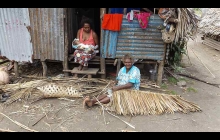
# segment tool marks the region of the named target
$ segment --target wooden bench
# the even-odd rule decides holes
[[[89,65],[91,64],[95,64],[100,66],[100,68],[98,74],[102,75],[101,76],[101,78],[105,79],[106,77],[106,64],[114,64],[115,60],[116,59],[106,59],[102,58],[99,56],[95,56],[94,58],[89,61]],[[68,60],[69,60],[68,63],[77,64],[79,63],[75,62],[74,63],[74,58],[72,54],[70,55],[68,55]],[[62,70],[65,72],[71,72],[68,70]],[[70,60],[70,58],[71,58],[73,59]]]
[[[95,56],[94,58],[89,61],[89,64],[100,64],[100,56]],[[105,59],[105,64],[113,64],[115,60],[116,59],[107,59],[106,61]],[[68,62],[71,63],[77,64],[78,63],[74,62],[74,58],[70,61]],[[71,56],[73,55],[69,55],[68,59],[69,61],[69,58],[73,57]]]

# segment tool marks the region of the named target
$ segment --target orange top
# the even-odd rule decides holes
[[[94,40],[93,37],[93,31],[91,30],[89,39],[84,41],[82,37],[83,33],[83,28],[81,28],[80,33],[79,37],[80,35],[79,40],[80,42],[86,45],[91,45],[95,46],[96,45]]]

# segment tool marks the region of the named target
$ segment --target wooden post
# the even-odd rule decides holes
[[[68,41],[69,43],[68,38],[68,24],[67,20],[68,22],[67,16],[68,8],[64,8],[64,55],[63,68],[64,70],[68,70],[69,69],[68,64],[68,46],[69,44]],[[67,78],[69,75],[69,73],[68,72],[64,72],[64,74]]]
[[[116,76],[116,78],[121,67],[121,59],[119,58],[117,63],[117,67]]]
[[[89,73],[88,78],[92,78],[92,75],[90,74]]]
[[[101,72],[105,73],[101,75],[101,78],[104,79],[106,78],[106,69],[105,58],[100,57],[101,66],[100,64],[100,66]]]
[[[102,34],[103,36],[102,31],[101,25],[102,27],[102,21],[103,17],[106,12],[106,8],[100,8],[100,32],[101,30],[100,35],[100,51],[102,47]],[[100,64],[101,62],[100,66],[101,72],[105,73],[103,74],[101,74],[101,78],[104,79],[106,78],[106,69],[105,58],[102,58],[101,52],[100,54]]]
[[[164,61],[159,61],[161,62],[157,62],[159,63],[158,70],[157,81],[156,83],[159,87],[161,85],[162,81],[162,77],[164,64]]]
[[[43,68],[43,77],[47,77],[47,66],[45,61],[41,61]]]
[[[159,87],[162,83],[163,71],[166,55],[166,53],[167,49],[166,50],[167,45],[165,42],[164,47],[164,53],[163,60],[159,62],[158,70],[157,81],[156,83]]]
[[[16,61],[14,61],[14,68],[15,76],[18,77],[19,77],[18,62]]]

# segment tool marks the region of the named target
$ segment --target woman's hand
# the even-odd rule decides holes
[[[116,82],[115,81],[111,81],[109,85],[111,87],[115,86],[116,84]]]
[[[83,51],[85,49],[82,49],[80,45],[79,47],[78,45],[77,50]]]
[[[92,49],[87,53],[92,54],[94,51],[94,49]]]
[[[112,87],[112,91],[116,91],[124,89],[131,89],[133,87],[133,83],[129,83],[131,82],[128,83],[124,85],[120,85],[114,86]]]
[[[117,91],[118,89],[118,87],[117,86],[113,86],[112,89],[112,91]]]

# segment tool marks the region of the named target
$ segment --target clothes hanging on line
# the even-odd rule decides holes
[[[122,20],[123,18],[123,14],[104,14],[103,20],[102,23],[102,29],[114,31],[120,31],[121,29]]]
[[[131,12],[132,10],[136,10],[140,11],[142,9],[140,8],[127,8],[127,13]]]
[[[117,14],[123,14],[123,12],[124,8],[110,8],[110,13],[112,14],[116,13]]]
[[[131,10],[131,12],[129,13],[127,13],[126,18],[130,23],[134,18],[137,18],[138,21],[140,26],[142,29],[146,29],[148,25],[149,18],[151,14],[147,12],[141,12],[138,10]]]

